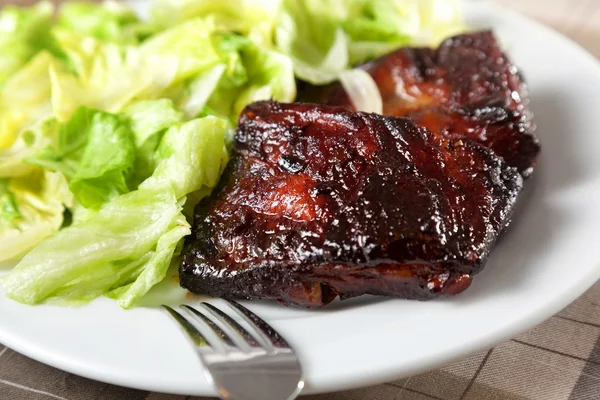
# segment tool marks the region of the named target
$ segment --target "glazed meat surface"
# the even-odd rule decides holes
[[[534,134],[536,128],[528,105],[529,101],[526,87],[517,69],[503,52],[493,34],[487,31],[457,36],[446,40],[437,49],[423,48],[402,48],[386,56],[362,66],[374,79],[382,95],[385,115],[410,117],[418,124],[454,139],[467,138],[474,140],[492,149],[510,165],[515,167],[526,177],[532,173],[540,146]],[[352,108],[351,102],[341,85],[337,84],[328,89],[320,100],[327,104]]]
[[[522,183],[521,175],[490,150],[469,139],[452,139],[418,126],[409,119],[351,112],[345,108],[297,103],[260,102],[248,106],[242,113],[235,136],[233,157],[216,191],[196,206],[193,235],[186,241],[180,273],[181,286],[193,292],[225,297],[275,299],[287,304],[314,306],[326,304],[338,296],[346,298],[367,293],[417,299],[426,299],[460,292],[468,287],[474,274],[481,270],[495,241],[507,224]]]

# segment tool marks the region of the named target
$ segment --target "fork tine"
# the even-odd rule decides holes
[[[216,307],[211,304],[207,302],[201,303],[217,318],[222,319],[224,323],[229,325],[232,328],[252,347],[260,347],[259,343],[256,340],[251,334],[238,323],[228,315]]]
[[[229,299],[224,300],[259,334],[261,338],[273,347],[290,349],[291,348],[287,342],[268,324],[266,322],[244,306],[233,300]]]
[[[238,347],[227,333],[222,330],[219,326],[201,312],[194,308],[188,305],[182,305],[181,307],[187,310],[190,314],[196,318],[200,319],[209,326],[221,341],[229,346],[237,348]]]
[[[193,344],[199,348],[212,347],[203,335],[184,317],[172,308],[166,305],[161,306],[170,314]]]

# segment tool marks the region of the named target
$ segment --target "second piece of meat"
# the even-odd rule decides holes
[[[359,67],[367,71],[377,84],[383,99],[383,114],[409,117],[418,124],[454,139],[469,138],[489,147],[527,177],[532,173],[541,146],[534,134],[536,128],[528,105],[529,101],[526,86],[517,69],[502,50],[492,32],[487,31],[456,36],[446,40],[437,49],[405,47]],[[352,103],[340,84],[333,84],[319,100],[330,105],[344,106],[352,110]]]

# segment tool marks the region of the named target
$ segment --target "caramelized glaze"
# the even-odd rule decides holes
[[[530,110],[527,89],[517,69],[510,61],[491,32],[487,31],[456,36],[445,41],[437,49],[423,48],[402,48],[374,61],[361,66],[372,76],[381,92],[383,103],[383,111],[385,115],[409,117],[419,124],[453,139],[467,138],[478,142],[492,149],[510,165],[515,167],[526,177],[532,173],[540,145],[534,134],[536,129]],[[319,89],[320,102],[352,109],[351,103],[341,84],[334,84],[323,92]],[[312,89],[304,87],[304,93]]]
[[[306,306],[321,306],[338,296],[345,298],[367,293],[421,299],[459,293],[469,286],[472,275],[481,270],[498,236],[507,224],[522,183],[519,173],[488,149],[469,139],[455,140],[417,125],[409,119],[350,112],[347,108],[295,103],[260,102],[248,106],[242,113],[235,136],[233,157],[216,191],[196,207],[193,235],[186,241],[180,273],[181,285],[194,292],[227,297],[276,299],[284,303]]]

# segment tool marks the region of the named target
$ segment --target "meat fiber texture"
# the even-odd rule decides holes
[[[467,138],[476,141],[493,150],[510,165],[516,167],[525,178],[532,174],[541,145],[535,135],[536,127],[529,106],[528,92],[522,76],[503,51],[492,32],[486,31],[456,36],[445,41],[437,49],[423,48],[402,48],[376,60],[359,67],[367,71],[375,81],[382,95],[384,115],[409,117],[419,124],[453,139]],[[322,91],[319,102],[353,108],[351,101],[341,85],[335,84]]]
[[[240,118],[234,141],[233,157],[215,193],[196,206],[194,229],[184,248],[180,276],[181,285],[189,291],[221,297],[253,299],[275,299],[283,303],[305,306],[322,306],[337,297],[347,298],[364,294],[384,295],[415,299],[426,299],[459,293],[469,287],[473,275],[482,269],[495,242],[507,225],[522,184],[521,174],[489,149],[470,139],[454,139],[419,126],[409,119],[356,112],[341,107],[296,103],[259,102],[246,107]]]

